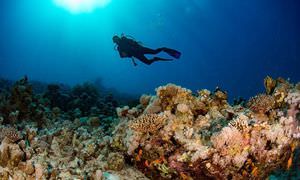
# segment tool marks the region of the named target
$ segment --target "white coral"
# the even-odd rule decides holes
[[[199,159],[207,159],[209,157],[210,151],[209,147],[207,146],[203,146],[199,147],[197,151],[192,155],[191,162],[195,162]]]
[[[291,105],[294,104],[295,104],[299,105],[300,103],[300,92],[298,91],[294,91],[296,92],[289,92],[287,97],[285,98],[285,102],[286,102]]]
[[[126,136],[124,140],[126,144],[125,144],[127,147],[127,153],[130,155],[132,155],[135,149],[137,149],[140,143],[141,139],[142,136],[139,133],[135,132],[134,132],[130,129],[129,128],[126,132]]]
[[[249,118],[245,115],[242,113],[240,113],[237,117],[230,122],[229,123],[229,127],[234,127],[242,131],[245,130],[247,130],[249,128],[248,123]]]
[[[213,136],[211,139],[212,142],[214,147],[217,149],[221,149],[225,146],[237,145],[241,145],[243,141],[243,139],[242,135],[239,131],[239,130],[234,127],[224,127],[219,134]]]
[[[150,102],[144,111],[145,114],[152,114],[160,112],[162,109],[160,105],[160,101],[159,98],[155,97],[157,96],[152,96],[150,100]]]
[[[188,106],[185,104],[181,103],[177,105],[177,111],[178,111],[182,113],[188,113],[190,110]]]

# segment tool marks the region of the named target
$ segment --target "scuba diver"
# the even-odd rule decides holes
[[[172,49],[164,47],[155,49],[151,49],[143,46],[132,38],[124,35],[122,33],[121,37],[120,37],[116,35],[112,37],[113,42],[116,43],[117,49],[121,58],[131,58],[134,65],[134,66],[138,66],[137,65],[134,58],[135,58],[148,65],[152,64],[153,62],[160,61],[171,61],[174,59],[167,59],[159,57],[153,57],[152,59],[148,59],[145,55],[146,54],[157,54],[161,52],[164,52],[173,57],[177,59],[179,59],[181,55],[179,51]]]

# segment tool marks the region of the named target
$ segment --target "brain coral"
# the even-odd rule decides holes
[[[165,117],[155,114],[144,114],[140,116],[132,121],[129,125],[129,127],[135,131],[145,133],[150,132],[154,132],[158,130],[158,129],[162,127],[166,119]]]

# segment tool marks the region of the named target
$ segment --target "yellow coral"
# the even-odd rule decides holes
[[[156,89],[157,95],[158,98],[160,99],[162,108],[165,110],[172,110],[175,106],[176,105],[180,103],[189,104],[191,104],[192,98],[193,100],[192,92],[189,90],[173,84],[167,84],[166,86],[162,86]]]
[[[276,80],[273,79],[269,76],[267,76],[264,80],[264,84],[267,94],[271,94],[276,86],[276,82],[277,84]]]
[[[131,122],[130,121],[129,127],[135,131],[141,132],[144,133],[150,132],[154,132],[161,128],[163,125],[166,119],[165,117],[155,114],[144,114],[135,119]]]

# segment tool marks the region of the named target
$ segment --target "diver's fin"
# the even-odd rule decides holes
[[[178,51],[173,49],[167,48],[165,48],[162,50],[171,56],[177,59],[179,59],[181,55],[182,54]]]
[[[155,57],[151,60],[156,61],[172,61],[174,59],[168,59],[159,57]]]

